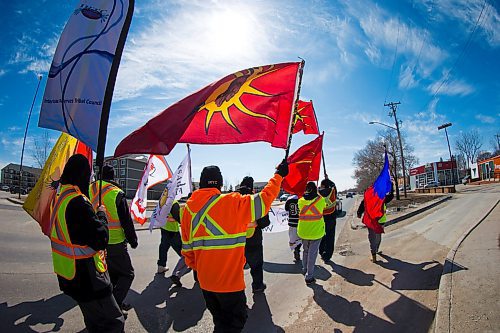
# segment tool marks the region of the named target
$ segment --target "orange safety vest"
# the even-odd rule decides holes
[[[332,188],[330,194],[326,197],[325,198],[326,206],[323,213],[325,215],[329,215],[334,213],[336,209],[336,196],[337,196],[335,188]]]
[[[276,174],[259,194],[251,195],[242,195],[236,192],[228,194],[221,194],[219,190],[214,188],[206,188],[195,191],[185,205],[181,218],[182,253],[188,266],[197,271],[200,288],[204,290],[215,292],[232,292],[244,290],[245,286],[243,269],[245,262],[244,247],[245,247],[248,224],[266,215],[279,192],[280,186],[283,178]]]

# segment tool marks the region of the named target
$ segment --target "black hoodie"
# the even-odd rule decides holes
[[[109,237],[109,233],[105,214],[101,212],[95,213],[93,208],[87,197],[77,196],[68,203],[65,213],[67,228],[72,244],[88,246],[97,251],[106,249]],[[78,302],[85,302],[101,298],[111,294],[112,288],[108,272],[100,273],[96,270],[93,257],[89,258],[76,260],[76,272],[75,277],[71,280],[58,276],[59,284],[61,291],[68,295]],[[88,195],[90,175],[90,167],[89,162],[85,156],[78,154],[72,156],[68,161],[61,177],[61,185],[69,184],[78,186],[81,192]]]

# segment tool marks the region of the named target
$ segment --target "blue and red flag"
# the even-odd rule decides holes
[[[383,207],[386,195],[390,193],[392,189],[392,184],[389,172],[389,163],[387,153],[385,151],[385,159],[384,166],[380,174],[372,186],[367,189],[364,194],[364,202],[365,210],[362,222],[369,228],[378,233],[383,233],[384,231],[382,226],[378,222],[380,218],[384,215],[384,209]]]

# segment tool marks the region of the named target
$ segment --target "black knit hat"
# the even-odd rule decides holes
[[[105,180],[114,180],[114,170],[113,166],[109,165],[104,165],[102,171],[102,179]]]
[[[253,189],[254,179],[250,176],[245,176],[241,182],[240,186],[243,187],[243,186],[249,188],[249,189]]]
[[[311,181],[312,182],[308,182],[305,189],[305,193],[316,193],[317,191],[317,187],[315,183]]]
[[[215,166],[207,166],[202,170],[200,178],[200,188],[221,188],[223,184],[223,179],[219,167]]]
[[[322,180],[320,184],[322,186],[320,187],[327,188],[331,188],[335,187],[335,186],[334,182],[327,178],[326,178]]]

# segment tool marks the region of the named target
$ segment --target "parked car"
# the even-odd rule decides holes
[[[353,198],[353,193],[351,192],[347,192],[346,197],[347,198]]]
[[[427,183],[424,187],[424,188],[428,188],[439,187],[440,185],[438,181],[434,181]]]
[[[291,194],[284,193],[286,194],[282,194],[279,199],[280,202],[286,201],[290,195]]]
[[[10,191],[10,186],[8,185],[2,185],[0,189],[3,191],[8,191],[6,192]]]
[[[10,189],[10,193],[13,194],[19,193],[23,195],[26,195],[28,191],[26,190],[28,189],[23,188],[19,188],[19,186],[12,186]]]

